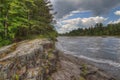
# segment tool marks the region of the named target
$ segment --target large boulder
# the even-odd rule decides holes
[[[30,40],[32,41],[27,40],[22,42],[11,44],[13,45],[6,46],[0,49],[0,80],[47,80],[54,71],[56,71],[57,59],[57,54],[54,50],[54,46],[53,42],[46,39],[36,39],[34,40]]]

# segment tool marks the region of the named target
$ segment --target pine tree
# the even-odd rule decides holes
[[[19,39],[17,40],[21,39],[20,40],[29,37],[27,36],[38,35],[44,35],[51,36],[51,34],[54,34],[56,37],[56,31],[54,29],[53,25],[51,25],[51,24],[53,20],[53,14],[50,13],[50,12],[52,9],[53,11],[52,6],[49,0],[0,0],[0,40],[7,39],[13,41]]]

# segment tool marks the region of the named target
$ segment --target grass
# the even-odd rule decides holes
[[[19,77],[20,76],[16,74],[12,76],[12,80],[20,80]]]
[[[85,80],[85,78],[84,77],[80,77],[80,79],[78,80]]]
[[[6,46],[5,46],[15,42],[18,42],[23,40],[32,40],[32,39],[43,39],[43,38],[46,38],[50,40],[55,41],[57,36],[57,33],[54,32],[49,32],[45,34],[41,34],[41,35],[29,35],[24,37],[19,37],[16,40],[14,39],[13,40],[9,40],[9,39],[2,39],[0,38],[0,47]],[[15,40],[15,41],[14,40]]]
[[[87,67],[84,63],[82,66],[82,72],[81,74],[84,78],[88,72],[87,69]]]

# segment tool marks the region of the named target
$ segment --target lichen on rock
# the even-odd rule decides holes
[[[4,47],[0,49],[0,75],[1,73],[0,77],[0,80],[31,80],[47,80],[52,73],[56,70],[57,60],[55,59],[59,59],[56,57],[57,53],[56,54],[52,54],[54,53],[53,48],[54,47],[53,42],[50,41],[46,39],[37,39],[35,40],[29,41],[25,41],[13,44],[9,46]],[[49,51],[50,50],[52,51]]]
[[[0,80],[115,80],[115,79],[101,71],[97,68],[94,66],[87,63],[83,60],[73,56],[67,54],[63,54],[63,52],[61,52],[55,49],[55,47],[54,42],[50,41],[46,39],[37,39],[29,41],[30,40],[28,40],[17,43],[11,44],[11,45],[0,48]]]

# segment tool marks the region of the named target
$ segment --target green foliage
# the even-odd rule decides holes
[[[79,80],[85,80],[85,78],[81,76]]]
[[[3,40],[0,43],[1,44],[8,44],[11,40],[11,42],[18,41],[28,38],[33,35],[35,36],[39,36],[42,35],[46,37],[47,36],[49,38],[55,38],[57,35],[57,33],[52,25],[51,25],[53,18],[52,14],[50,14],[50,12],[52,8],[52,6],[50,4],[49,0],[0,0],[0,40]]]
[[[16,74],[12,76],[12,80],[20,80],[19,77],[20,76]]]
[[[84,78],[88,72],[87,67],[84,63],[82,66],[82,70],[81,74]]]
[[[4,39],[2,40],[0,40],[0,47],[7,45],[8,45],[12,42],[10,40]]]
[[[103,26],[103,24],[102,23],[98,23],[94,26],[96,27],[92,27],[84,29],[80,28],[76,30],[74,30],[68,33],[63,34],[61,35],[74,36],[120,36],[120,23],[114,24],[108,24],[107,26]]]

